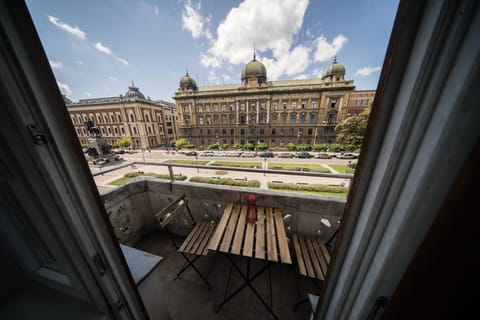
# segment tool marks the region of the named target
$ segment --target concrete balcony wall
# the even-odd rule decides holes
[[[154,215],[183,193],[187,196],[189,206],[195,219],[200,220],[207,217],[219,219],[227,203],[232,202],[236,203],[240,202],[245,203],[245,195],[252,193],[259,195],[258,206],[278,207],[282,210],[283,215],[291,214],[293,217],[292,230],[300,233],[314,235],[318,234],[326,240],[337,229],[342,216],[346,200],[344,198],[265,190],[227,186],[220,186],[186,182],[173,182],[147,177],[138,177],[126,184],[102,195],[105,206],[116,235],[121,242],[132,246],[146,234],[155,231],[159,228],[154,220]],[[191,228],[191,220],[186,212],[176,217],[169,226],[170,230],[180,235],[186,235]]]

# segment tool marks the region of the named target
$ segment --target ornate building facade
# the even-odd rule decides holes
[[[154,101],[147,98],[132,84],[124,96],[87,99],[82,99],[75,103],[65,98],[66,105],[76,132],[81,144],[86,144],[89,137],[85,124],[86,120],[92,120],[100,131],[102,136],[110,144],[114,145],[119,138],[126,137],[130,137],[132,141],[132,147],[136,149],[145,148],[169,144],[170,141],[178,138],[177,129],[177,117],[174,103],[163,101]]]
[[[334,142],[335,138],[334,127],[347,117],[348,104],[355,87],[352,80],[345,80],[345,67],[335,59],[319,79],[268,81],[266,68],[254,55],[252,60],[243,67],[240,84],[208,86],[198,87],[193,79],[187,74],[181,78],[179,88],[174,97],[176,104],[179,121],[179,135],[198,147],[206,147],[213,143],[233,145],[251,143],[255,145],[259,143],[266,143],[270,148],[283,147],[290,143],[297,144],[313,144]]]

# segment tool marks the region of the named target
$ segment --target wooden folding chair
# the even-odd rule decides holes
[[[187,262],[185,266],[178,272],[175,279],[179,278],[181,274],[191,267],[197,272],[203,281],[207,284],[208,290],[210,290],[211,286],[206,278],[193,263],[199,258],[208,254],[208,245],[211,237],[216,227],[216,223],[212,223],[212,221],[206,221],[196,222],[188,206],[185,194],[182,194],[181,196],[171,203],[165,208],[156,214],[155,218],[160,227],[166,230],[170,236],[173,243],[179,253],[184,257]],[[179,245],[175,239],[175,235],[168,230],[167,226],[172,220],[176,216],[181,212],[183,212],[186,207],[194,226],[182,244]],[[195,256],[192,260],[190,257],[191,255]]]
[[[320,289],[322,288],[316,283],[319,281],[324,281],[326,278],[331,258],[327,247],[338,233],[338,228],[333,234],[328,241],[325,242],[316,236],[309,236],[298,234],[293,234],[292,236],[298,270],[301,275],[311,278],[316,286]],[[310,301],[307,297],[295,304],[294,308],[295,310],[302,304]],[[309,297],[314,295],[309,295]]]

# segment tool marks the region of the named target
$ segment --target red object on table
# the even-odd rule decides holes
[[[258,198],[257,196],[253,194],[250,194],[245,197],[248,203],[248,209],[247,218],[247,222],[251,223],[255,223],[257,221],[256,204],[255,202],[259,199]]]

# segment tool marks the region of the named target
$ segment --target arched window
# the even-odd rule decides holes
[[[137,128],[135,127],[133,127],[133,133],[136,134],[137,134]]]
[[[118,122],[122,122],[121,115],[117,115],[118,119]]]
[[[115,128],[114,129],[115,134],[118,134],[118,130],[119,129]]]
[[[108,123],[108,118],[105,114],[104,119],[105,123]]]
[[[150,122],[149,117],[147,114],[145,116],[146,122]]]
[[[152,133],[151,128],[151,127],[146,128],[148,129],[148,133],[151,134]]]
[[[73,117],[71,118],[73,123],[76,124],[76,120],[75,117],[71,116]]]
[[[101,128],[102,134],[105,134],[105,129],[103,128]]]
[[[134,116],[133,114],[130,114],[130,118],[131,122],[134,122],[135,121]]]
[[[108,128],[108,133],[111,134],[112,133],[111,128]]]
[[[97,116],[97,119],[98,123],[101,123],[101,117],[99,116]]]
[[[115,119],[113,115],[111,115],[111,122],[114,123],[115,121]]]
[[[121,132],[123,136],[125,133],[125,131],[123,127],[121,127]]]

